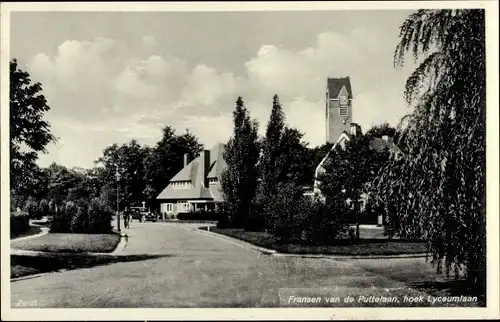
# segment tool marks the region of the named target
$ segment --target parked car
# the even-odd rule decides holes
[[[131,220],[138,220],[141,222],[151,221],[156,222],[158,219],[158,215],[150,211],[146,208],[142,207],[130,207],[129,209],[131,216]]]

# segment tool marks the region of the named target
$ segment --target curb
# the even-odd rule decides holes
[[[307,258],[311,258],[328,259],[337,260],[360,259],[383,259],[406,258],[426,258],[426,253],[420,254],[407,254],[385,255],[355,255],[351,256],[339,255],[330,255],[308,254],[297,254],[281,253],[277,253],[273,256],[280,257],[286,257]]]
[[[351,256],[339,255],[317,254],[300,254],[282,253],[275,250],[269,249],[263,247],[257,246],[251,243],[228,236],[200,229],[192,228],[192,230],[208,235],[216,237],[223,239],[230,240],[241,245],[245,245],[252,249],[271,256],[280,257],[303,258],[332,259],[330,260],[355,259],[381,259],[404,258],[425,258],[427,254],[426,253],[422,253],[386,255],[355,255]]]
[[[112,233],[120,235],[122,237],[128,237],[127,233],[123,230],[119,231],[115,229],[112,229],[111,233],[112,231]]]
[[[10,282],[14,282],[19,281],[30,279],[41,277],[47,274],[48,273],[38,273],[40,274],[28,275],[15,278],[11,278],[10,281]]]
[[[211,220],[184,220],[174,219],[171,219],[167,220],[158,220],[157,223],[169,223],[188,224],[208,224],[213,225],[217,224],[217,221]]]
[[[120,241],[114,251],[109,254],[115,255],[123,252],[123,251],[126,247],[128,243],[128,235],[125,233],[120,234],[120,237],[121,235]]]
[[[95,256],[118,255],[122,253],[128,243],[128,237],[124,232],[119,236],[121,236],[120,241],[112,252],[103,253],[95,252],[50,252],[38,251],[24,250],[12,248],[10,250],[10,255],[26,255],[30,256],[45,255],[73,256]]]
[[[257,246],[251,243],[241,240],[224,235],[212,232],[206,230],[202,230],[197,228],[191,228],[191,230],[207,235],[222,239],[228,240],[240,245],[249,247],[253,250],[263,253],[267,255],[275,255],[279,253],[275,250],[269,249],[263,247]]]
[[[114,251],[109,253],[93,253],[91,252],[69,253],[51,252],[33,251],[14,249],[10,248],[10,255],[17,255],[40,256],[48,255],[71,256],[114,256],[127,255],[125,254],[121,254],[127,245],[128,241],[128,237],[126,233],[120,233],[121,239]],[[14,282],[23,280],[36,278],[51,274],[63,272],[65,270],[59,270],[57,271],[49,272],[23,276],[10,279],[10,282]]]

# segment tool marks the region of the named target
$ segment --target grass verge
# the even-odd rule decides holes
[[[117,234],[76,234],[50,233],[37,238],[15,241],[17,240],[11,240],[11,247],[15,249],[34,251],[52,252],[59,253],[84,253],[88,252],[107,253],[114,251],[120,241],[120,236]]]
[[[48,254],[34,255],[11,255],[11,278],[16,278],[43,273],[65,270],[71,270],[81,268],[85,268],[121,262],[128,262],[146,260],[169,256],[167,255],[123,255],[119,256],[109,255],[92,255],[78,254],[68,255],[54,254],[46,253]]]
[[[178,224],[194,224],[192,223],[199,224],[217,224],[217,221],[209,220],[195,220],[181,219],[183,220],[177,219],[160,219],[156,222],[180,223]]]
[[[268,232],[253,232],[240,229],[222,229],[215,227],[210,227],[210,231],[248,242],[257,246],[275,250],[282,253],[299,254],[318,254],[333,255],[354,256],[414,254],[426,253],[426,246],[423,242],[399,240],[379,239],[362,239],[346,243],[334,245],[325,245],[287,244],[280,244]],[[207,230],[206,226],[199,229]]]
[[[11,240],[14,240],[18,238],[30,236],[35,235],[41,232],[41,227],[37,226],[30,226],[27,231],[21,233],[15,234],[16,233],[11,233],[11,237],[10,235]]]

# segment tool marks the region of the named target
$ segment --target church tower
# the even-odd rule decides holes
[[[343,78],[327,78],[326,103],[326,141],[334,144],[345,130],[348,134],[349,133],[352,120],[352,91],[349,77]]]

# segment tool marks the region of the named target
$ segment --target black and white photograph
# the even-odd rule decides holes
[[[2,3],[1,118],[2,320],[107,319],[199,319],[306,318],[317,312],[321,318],[499,318],[498,210],[498,1],[445,2],[337,2],[327,2],[131,3]]]

